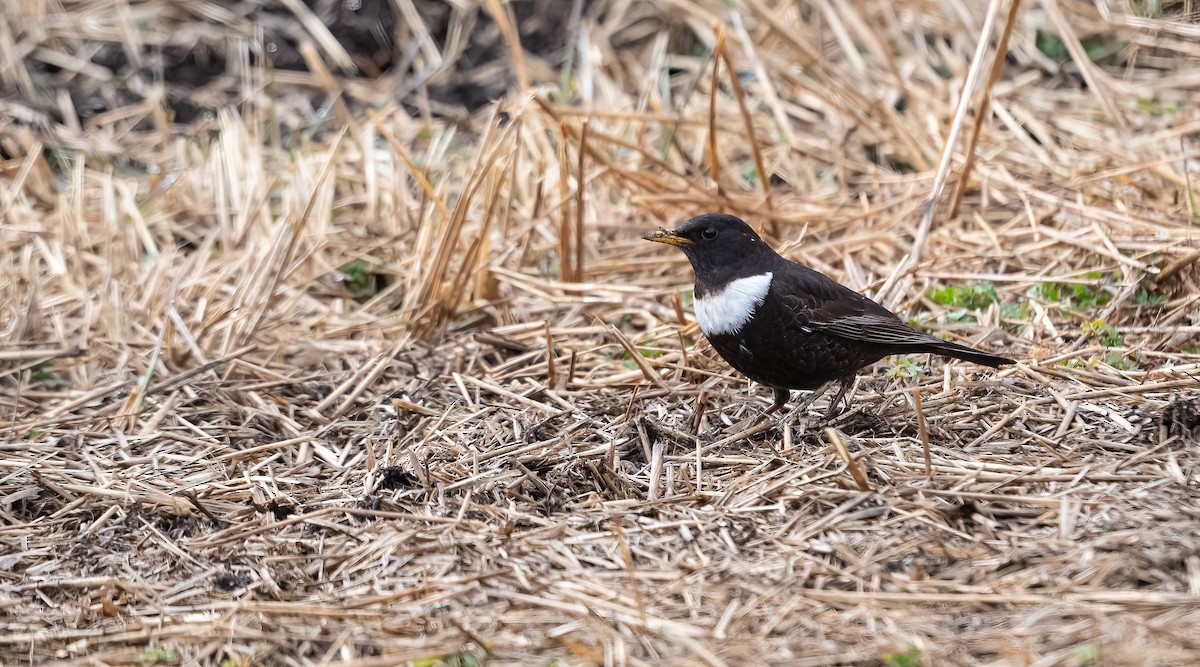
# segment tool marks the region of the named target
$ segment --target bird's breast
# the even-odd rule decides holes
[[[698,323],[706,336],[724,335],[738,333],[752,317],[769,292],[773,275],[770,271],[766,273],[732,280],[721,289],[708,291],[702,296],[697,296],[694,300],[694,307]]]

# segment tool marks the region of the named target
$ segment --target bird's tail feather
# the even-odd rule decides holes
[[[983,352],[968,346],[948,341],[940,341],[928,345],[928,352],[938,354],[992,367],[996,367],[1016,363],[1012,359]]]

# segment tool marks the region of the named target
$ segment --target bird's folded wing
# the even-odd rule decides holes
[[[915,329],[899,319],[888,310],[859,293],[839,284],[823,275],[801,267],[798,271],[780,273],[773,287],[782,295],[785,306],[793,315],[793,324],[805,330],[819,331],[826,334],[875,344],[901,346],[936,345],[945,341]]]
[[[855,340],[885,345],[926,345],[943,341],[935,337],[917,330],[895,318],[872,314],[857,314],[824,319],[818,311],[808,322],[808,326],[827,334]]]

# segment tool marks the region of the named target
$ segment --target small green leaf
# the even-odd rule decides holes
[[[906,318],[906,323],[913,327],[920,329],[924,324],[933,320],[934,316],[928,311],[922,311]]]
[[[1052,60],[1063,61],[1067,59],[1069,55],[1065,42],[1058,35],[1040,30],[1036,34],[1036,45],[1039,51]]]
[[[906,381],[912,381],[923,376],[924,372],[924,367],[910,358],[900,358],[891,368],[887,369],[886,374],[890,377]]]
[[[1105,363],[1114,368],[1120,370],[1140,370],[1135,362],[1130,359],[1119,351],[1113,351],[1105,354]]]
[[[177,653],[172,648],[164,647],[149,646],[143,649],[138,659],[139,664],[145,666],[153,665],[161,663],[173,663],[179,660]]]
[[[1183,107],[1182,103],[1178,99],[1168,104],[1163,104],[1151,98],[1140,98],[1136,101],[1139,109],[1155,117],[1161,117],[1167,115],[1172,115],[1182,111]]]
[[[1111,295],[1103,289],[1080,283],[1054,283],[1048,282],[1038,284],[1030,291],[1030,295],[1047,301],[1066,305],[1078,309],[1087,309],[1106,304],[1111,300]],[[1101,274],[1094,272],[1086,277],[1091,280],[1099,281],[1104,278]]]
[[[1004,303],[1000,304],[1000,314],[1002,323],[1006,324],[1026,321],[1029,317],[1028,301],[1022,299],[1014,303]]]
[[[756,165],[752,162],[743,165],[741,172],[741,177],[744,184],[752,188],[758,186],[760,179]]]
[[[1072,302],[1075,306],[1083,308],[1089,308],[1108,303],[1110,299],[1109,295],[1103,291],[1098,291],[1084,284],[1074,284]]]
[[[1108,60],[1113,56],[1117,56],[1128,47],[1128,42],[1117,39],[1112,34],[1098,33],[1081,39],[1081,44],[1090,62],[1099,63]]]
[[[70,381],[60,377],[55,374],[53,360],[48,360],[35,365],[30,370],[30,381],[48,388],[60,388],[70,386]]]
[[[951,311],[946,314],[946,319],[953,323],[974,323],[978,321],[967,309],[959,309],[957,310]]]
[[[903,650],[888,652],[882,656],[882,663],[888,667],[921,667],[920,651],[916,646],[909,644]]]
[[[1129,0],[1129,8],[1134,15],[1146,18],[1159,18],[1162,14],[1162,0]]]
[[[1033,291],[1034,295],[1048,301],[1057,302],[1061,301],[1062,297],[1057,283],[1048,283],[1041,283],[1035,286]]]
[[[1082,328],[1085,334],[1092,338],[1096,338],[1100,344],[1106,347],[1118,347],[1124,345],[1124,335],[1110,324],[1101,319],[1095,319],[1084,323]]]
[[[1169,300],[1169,295],[1151,293],[1145,288],[1139,288],[1136,292],[1134,298],[1134,303],[1141,305],[1161,305]]]
[[[337,277],[343,284],[345,288],[352,298],[361,303],[368,300],[393,283],[395,279],[393,275],[380,271],[379,267],[361,258],[350,261],[340,268]]]
[[[1093,643],[1085,643],[1074,648],[1073,655],[1074,659],[1077,665],[1087,665],[1092,663],[1099,659],[1100,655],[1100,646]]]
[[[980,282],[980,283],[964,286],[948,285],[940,287],[930,287],[926,292],[926,296],[935,303],[970,310],[977,310],[985,308],[992,303],[997,303],[999,299],[995,286],[990,282]]]
[[[418,658],[412,661],[413,667],[482,667],[485,663],[488,653],[480,648],[476,648],[445,655]]]

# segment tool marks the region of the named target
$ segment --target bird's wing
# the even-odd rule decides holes
[[[845,338],[885,345],[907,346],[912,345],[925,345],[942,342],[940,339],[919,331],[900,320],[893,317],[884,317],[872,314],[864,314],[832,318],[826,321],[813,319],[810,326],[825,333]]]
[[[881,305],[821,274],[806,267],[797,267],[804,270],[786,271],[772,288],[777,288],[796,325],[802,328],[844,338],[884,345],[913,346],[944,342],[937,338],[915,329],[902,321]]]

